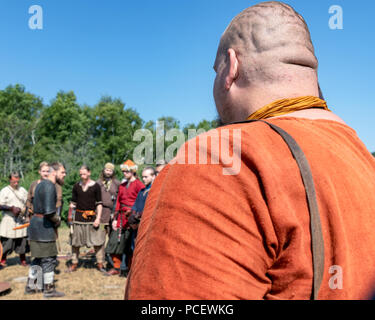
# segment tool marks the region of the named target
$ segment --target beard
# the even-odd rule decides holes
[[[56,183],[57,183],[61,186],[65,185],[64,184],[64,180],[59,178],[56,178]]]
[[[103,177],[105,180],[109,180],[112,179],[113,175],[114,174],[109,174],[103,173]]]

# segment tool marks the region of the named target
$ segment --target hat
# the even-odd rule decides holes
[[[104,169],[109,169],[113,171],[114,171],[115,167],[112,163],[106,163],[104,167]]]
[[[123,172],[125,170],[135,172],[137,171],[138,167],[133,161],[129,160],[125,161],[122,165],[121,163],[120,167]]]

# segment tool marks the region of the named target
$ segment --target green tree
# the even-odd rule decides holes
[[[43,107],[42,100],[38,97],[25,91],[25,87],[21,85],[17,84],[14,86],[9,86],[5,89],[0,91],[0,124],[1,128],[0,147],[0,160],[1,176],[4,177],[8,176],[9,172],[16,170],[20,172],[22,177],[28,170],[32,169],[32,151],[35,144],[35,131],[38,121],[39,114]]]
[[[125,104],[119,99],[113,99],[110,97],[102,97],[98,104],[94,107],[95,127],[95,131],[94,135],[96,144],[95,153],[101,157],[103,163],[109,161],[115,164],[120,164],[132,156],[133,149],[136,147],[137,143],[133,141],[133,138],[135,131],[141,128],[144,122],[136,111],[130,108],[125,108]]]
[[[74,92],[64,92],[60,91],[52,102],[51,105],[44,109],[41,115],[36,132],[37,140],[34,150],[36,159],[38,163],[42,161],[62,161],[65,165],[67,170],[71,170],[76,168],[83,163],[89,163],[94,157],[92,151],[94,144],[92,133],[93,130],[91,113],[88,107],[82,108],[78,105]]]

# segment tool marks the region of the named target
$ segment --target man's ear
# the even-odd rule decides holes
[[[237,58],[236,52],[231,48],[227,50],[227,56],[229,68],[228,73],[226,76],[225,81],[225,89],[229,91],[231,87],[235,80],[237,79],[238,75],[238,70],[239,62]]]

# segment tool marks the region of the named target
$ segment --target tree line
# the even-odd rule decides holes
[[[158,138],[156,124],[152,121],[145,122],[135,109],[128,107],[121,99],[103,96],[95,106],[81,105],[77,102],[77,98],[73,91],[65,92],[60,90],[49,104],[44,104],[41,98],[27,91],[23,85],[15,84],[0,91],[0,126],[1,130],[0,145],[0,189],[8,184],[9,172],[18,171],[22,178],[21,185],[28,189],[32,181],[38,178],[38,169],[40,162],[45,161],[51,162],[60,161],[65,165],[67,172],[63,189],[64,195],[64,203],[63,218],[67,216],[68,204],[70,200],[72,187],[79,179],[79,168],[83,163],[90,166],[93,179],[97,179],[105,163],[110,161],[116,165],[116,175],[121,180],[122,174],[118,166],[128,159],[132,159],[134,148],[140,143],[132,140],[137,129],[149,129],[153,134],[155,144]],[[188,129],[202,129],[207,131],[218,126],[217,121],[202,120],[199,124],[188,124],[181,128],[179,120],[172,117],[162,117],[156,120],[164,122],[164,132],[173,128],[181,130],[188,140]],[[165,149],[175,141],[167,142],[163,145]],[[154,146],[154,159],[156,159]],[[143,169],[140,165],[139,172]]]
[[[51,162],[58,161],[63,163],[67,171],[64,188],[64,208],[63,217],[66,217],[68,204],[70,200],[73,184],[79,180],[78,168],[83,164],[87,164],[91,168],[93,179],[97,179],[105,163],[110,162],[115,163],[117,177],[121,180],[122,174],[118,166],[128,159],[132,159],[134,148],[140,143],[132,140],[137,129],[147,129],[151,131],[156,140],[155,125],[153,121],[144,121],[136,110],[127,106],[121,99],[105,96],[100,99],[94,106],[80,105],[73,91],[65,92],[60,90],[49,104],[44,104],[41,98],[34,94],[27,91],[22,84],[10,85],[0,92],[0,125],[1,129],[0,146],[0,188],[4,187],[8,182],[9,172],[18,171],[21,176],[21,185],[28,189],[32,181],[38,178],[38,169],[40,162],[45,161]],[[197,124],[187,124],[182,128],[178,119],[166,116],[156,120],[164,122],[164,131],[174,128],[181,130],[187,138],[188,129],[203,129],[207,131],[218,126],[217,122],[204,120]],[[173,142],[165,142],[165,149]]]

